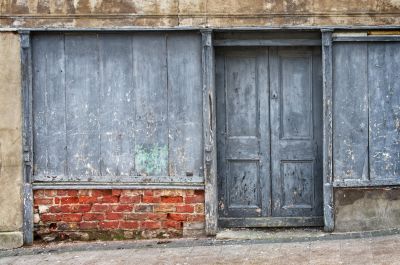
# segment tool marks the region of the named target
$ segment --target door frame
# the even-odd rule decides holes
[[[333,196],[332,173],[332,35],[333,29],[320,29],[321,35],[321,40],[311,39],[289,39],[235,39],[213,40],[213,29],[201,30],[202,38],[202,64],[203,86],[203,124],[205,184],[205,199],[206,235],[215,235],[218,230],[218,212],[217,165],[216,126],[216,106],[215,65],[215,51],[214,47],[219,46],[253,47],[278,46],[320,46],[322,51],[322,57],[323,111],[323,137],[322,141],[323,151],[323,205],[324,227],[324,231],[333,231],[334,227]]]

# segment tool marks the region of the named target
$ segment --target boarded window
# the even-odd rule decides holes
[[[336,180],[370,180],[395,179],[400,176],[400,44],[395,42],[387,43],[378,42],[372,43],[363,42],[359,43],[335,43],[333,53],[333,112],[334,116],[333,129],[333,169]]]
[[[202,176],[202,98],[201,63],[201,40],[199,34],[187,32],[175,33],[143,33],[34,34],[33,39],[33,100],[34,174],[36,180],[80,180],[103,181],[105,176],[114,176],[116,180],[130,180],[130,176]]]

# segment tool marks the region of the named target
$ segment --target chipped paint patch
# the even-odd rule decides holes
[[[136,163],[137,173],[140,175],[148,176],[149,175],[162,175],[165,171],[167,167],[168,161],[168,145],[150,145],[148,146],[140,145],[136,146],[135,165]]]

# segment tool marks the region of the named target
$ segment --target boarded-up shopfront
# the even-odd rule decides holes
[[[383,16],[371,21],[359,14],[358,23],[350,2],[342,7],[349,12],[341,21],[330,20],[314,10],[312,22],[297,14],[305,11],[301,6],[289,5],[282,12],[293,19],[278,21],[279,9],[267,24],[257,10],[250,9],[247,18],[241,8],[229,15],[194,12],[195,7],[184,2],[177,12],[189,12],[176,19],[171,15],[144,14],[133,22],[121,10],[136,14],[139,7],[120,7],[118,16],[126,17],[124,22],[106,16],[108,9],[104,4],[71,14],[37,17],[28,6],[5,10],[0,25],[13,31],[4,19],[11,19],[20,40],[20,71],[22,124],[19,138],[23,185],[15,183],[21,190],[21,201],[10,202],[18,205],[24,221],[13,230],[23,234],[25,243],[31,243],[35,234],[39,238],[106,239],[168,237],[214,235],[221,229],[228,227],[324,227],[326,231],[352,231],[395,228],[400,226],[400,133],[400,35],[397,27],[387,20],[399,8],[375,11]],[[90,24],[103,16],[102,24]],[[59,12],[53,6],[49,12]],[[103,13],[95,15],[97,7]]]

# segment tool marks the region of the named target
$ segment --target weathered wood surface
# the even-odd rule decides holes
[[[276,48],[251,49],[231,48],[218,49],[216,62],[216,79],[218,120],[218,157],[220,218],[257,218],[247,226],[262,225],[263,218],[292,216],[299,217],[322,216],[322,104],[321,51],[317,48]],[[221,223],[226,224],[226,220]]]
[[[399,79],[400,63],[400,43],[396,42],[347,43],[341,42],[334,44],[333,57],[334,65],[334,129],[333,133],[334,141],[334,168],[335,186],[361,186],[382,185],[386,179],[388,184],[398,182],[400,174],[400,96],[400,83]]]
[[[333,189],[333,184],[332,186],[333,178],[333,131],[332,100],[332,73],[333,75],[332,66],[332,30],[322,30],[322,76],[323,80],[322,84],[323,94],[323,138],[322,154],[323,176],[323,182],[324,228],[325,231],[333,231],[334,227]]]
[[[344,179],[364,179],[368,177],[368,90],[367,43],[345,44],[340,43],[333,46],[333,132],[333,173],[335,178]]]
[[[377,43],[375,44],[368,44],[368,71],[369,93],[369,150],[370,180],[383,179],[391,179],[400,177],[400,43],[395,43],[385,44]]]
[[[221,218],[219,221],[222,227],[282,227],[297,227],[324,226],[323,217],[261,217],[263,218],[255,217],[247,217],[245,218]]]
[[[23,104],[23,160],[24,164],[23,171],[23,185],[22,189],[23,195],[22,201],[23,205],[23,222],[22,226],[23,234],[23,240],[24,244],[31,245],[34,239],[33,232],[34,227],[33,220],[33,196],[32,187],[33,165],[32,157],[33,155],[33,149],[32,145],[33,139],[32,124],[33,120],[32,113],[32,100],[33,96],[32,87],[32,46],[31,37],[29,32],[21,32],[20,36],[21,46],[20,54],[21,56],[21,72]]]
[[[129,181],[129,176],[178,176],[190,182],[192,178],[203,177],[202,120],[201,42],[199,33],[142,33],[129,34],[105,33],[35,34],[33,40],[33,74],[34,152],[35,180],[44,181],[63,181],[74,180],[93,181],[118,180]]]
[[[305,216],[322,216],[322,116],[322,104],[321,53],[319,48],[310,48],[295,47],[291,48],[270,48],[270,80],[271,118],[271,142],[272,216]]]
[[[218,201],[217,178],[217,140],[216,135],[217,131],[216,118],[216,114],[215,67],[215,54],[213,45],[213,33],[210,29],[201,31],[202,37],[202,80],[203,86],[202,88],[203,96],[203,161],[205,198],[205,217],[206,221],[205,228],[207,235],[216,235],[218,228]]]

